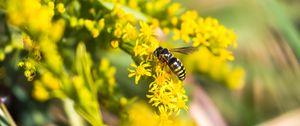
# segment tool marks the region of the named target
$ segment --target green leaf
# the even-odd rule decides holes
[[[283,36],[287,41],[288,43],[295,53],[296,56],[299,61],[300,61],[300,38],[299,33],[287,14],[283,8],[280,4],[280,3],[274,0],[262,0],[264,1],[259,1],[263,6],[267,12],[271,19],[271,21],[275,23],[275,26],[278,30]]]
[[[86,47],[85,47],[84,43],[80,42],[78,46],[76,52],[76,69],[79,75],[84,78],[84,81],[88,87],[90,91],[92,91],[93,94],[96,94],[96,91],[93,85],[95,85],[94,84],[91,73],[92,62],[89,55],[86,51]]]
[[[0,125],[3,126],[1,125],[5,126],[9,126],[9,125],[8,121],[5,119],[6,118],[1,115],[0,116]]]
[[[92,115],[91,115],[82,108],[79,104],[75,104],[74,107],[75,111],[79,113],[82,117],[90,123],[92,124],[96,122],[96,118],[95,120]]]

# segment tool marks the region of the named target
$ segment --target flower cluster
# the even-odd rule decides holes
[[[174,117],[170,119],[168,123],[168,121],[163,121],[163,120],[162,116],[166,116],[165,115],[157,116],[146,103],[139,101],[130,106],[128,111],[129,115],[129,119],[127,123],[127,125],[136,126],[145,125],[150,126],[159,125],[159,124],[162,126],[194,126],[196,125],[194,121],[190,118],[192,117]],[[170,120],[173,122],[174,123],[170,123]],[[164,109],[162,108],[161,108],[159,109]],[[163,110],[162,110],[160,111],[165,111]],[[165,123],[162,123],[163,122]]]
[[[187,66],[188,71],[194,71],[200,73],[202,76],[205,75],[212,79],[212,80],[216,80],[218,82],[222,82],[230,89],[234,90],[241,89],[244,85],[245,70],[240,67],[233,67],[224,60],[215,55],[209,50],[207,48],[201,47],[197,50],[197,51],[192,54],[188,55],[184,60],[183,62],[185,63],[189,63],[191,65]]]
[[[32,81],[36,74],[36,69],[35,65],[32,64],[36,63],[29,60],[25,61],[22,61],[18,63],[18,67],[21,68],[25,69],[24,70],[24,75],[27,79],[28,81]]]
[[[9,22],[14,25],[22,27],[27,26],[31,28],[29,30],[36,32],[44,31],[48,30],[51,26],[52,18],[54,15],[54,3],[51,1],[45,4],[41,4],[40,0],[26,0],[22,1],[14,0],[8,0],[10,1],[6,1],[7,8],[6,9],[9,14],[8,17]]]
[[[54,97],[64,99],[70,99],[74,102],[75,110],[92,125],[103,125],[99,104],[100,102],[106,107],[114,104],[110,101],[102,101],[102,98],[114,97],[111,99],[120,99],[120,106],[125,108],[127,101],[126,97],[113,96],[117,94],[114,89],[117,87],[116,70],[105,57],[103,52],[111,52],[111,47],[114,49],[120,49],[132,57],[133,61],[129,70],[128,78],[133,78],[136,85],[140,83],[146,82],[149,88],[147,96],[150,104],[156,108],[156,112],[159,118],[159,125],[165,125],[170,124],[170,119],[174,114],[179,114],[182,109],[187,110],[188,108],[186,104],[188,98],[184,89],[184,82],[180,81],[176,75],[172,72],[167,63],[160,61],[153,53],[158,46],[165,45],[169,48],[179,45],[193,46],[199,50],[184,61],[194,61],[185,66],[191,66],[191,63],[198,64],[197,69],[205,73],[209,73],[214,77],[220,74],[219,70],[227,66],[219,65],[234,59],[228,48],[232,46],[236,47],[236,37],[234,33],[219,23],[217,20],[210,17],[206,18],[200,17],[196,11],[184,11],[179,3],[173,3],[169,0],[153,0],[149,1],[135,0],[116,0],[64,1],[42,0],[9,0],[4,3],[7,6],[3,6],[7,14],[7,20],[11,25],[15,26],[18,32],[12,33],[12,36],[18,36],[23,46],[21,49],[29,52],[25,57],[21,57],[18,66],[24,69],[24,74],[27,79],[33,82],[33,87],[32,96],[41,101],[44,101]],[[226,72],[221,73],[225,81],[232,87],[238,83],[234,77],[238,77],[242,78],[244,72],[240,69],[225,69]],[[205,60],[192,60],[195,55],[201,55]],[[213,70],[207,70],[208,64],[214,64]],[[0,60],[4,59],[5,56],[0,56]],[[175,39],[179,44],[174,43]],[[98,65],[95,70],[95,65]]]
[[[170,24],[174,26],[170,28],[173,34],[172,38],[175,40],[181,39],[182,41],[186,43],[191,43],[192,41],[192,46],[197,47],[206,47],[214,54],[225,60],[233,60],[234,58],[231,53],[227,48],[231,46],[236,47],[236,37],[233,31],[228,29],[219,23],[218,20],[210,17],[205,18],[201,17],[199,17],[196,11],[188,11],[184,13],[179,17],[172,17],[172,21]],[[165,28],[165,32],[166,31],[170,32],[169,28]]]
[[[139,65],[131,64],[135,69],[129,69],[129,77],[135,76],[135,83],[138,84],[141,77],[148,77],[150,76],[149,80],[151,80],[148,92],[150,93],[146,96],[150,99],[149,101],[153,106],[157,107],[161,121],[161,124],[168,122],[168,118],[174,113],[179,113],[182,108],[187,110],[186,103],[188,99],[186,95],[183,87],[183,83],[178,79],[176,75],[174,75],[166,63],[163,62],[154,57],[153,52],[157,48],[159,43],[155,36],[156,34],[155,29],[152,25],[148,25],[148,24],[144,22],[140,22],[140,32],[133,48],[133,58],[137,61],[143,61],[137,64]]]
[[[108,95],[112,95],[116,84],[115,75],[116,69],[110,65],[108,60],[104,58],[101,58],[98,70],[93,68],[94,63],[92,62],[88,52],[87,52],[84,44],[76,39],[76,42],[72,42],[68,41],[67,43],[73,43],[72,47],[78,47],[74,49],[62,44],[63,39],[68,39],[66,36],[65,29],[71,28],[78,29],[82,28],[82,26],[92,33],[92,37],[97,37],[104,26],[104,20],[99,19],[97,25],[95,22],[88,19],[80,18],[78,25],[70,21],[72,16],[68,15],[68,11],[63,3],[53,1],[33,0],[15,1],[17,0],[10,0],[0,4],[5,4],[5,9],[8,16],[7,21],[12,25],[16,27],[17,32],[12,32],[13,40],[18,42],[23,45],[20,49],[24,49],[27,55],[19,60],[18,67],[24,69],[24,74],[28,81],[32,81],[33,85],[32,92],[32,96],[39,101],[45,101],[51,98],[58,98],[63,100],[70,99],[74,102],[74,109],[86,120],[93,125],[103,125],[101,114],[100,111],[98,99],[97,100],[99,90],[107,91],[100,94]],[[14,40],[15,38],[20,38],[20,39]]]
[[[159,61],[153,54],[154,50],[163,43],[160,43],[159,36],[167,35],[171,35],[174,40],[181,40],[187,44],[192,42],[192,46],[199,48],[200,46],[209,49],[212,54],[216,55],[217,59],[228,60],[233,60],[232,53],[226,49],[230,46],[236,46],[235,42],[236,38],[235,34],[230,30],[219,24],[217,20],[209,17],[205,18],[198,16],[197,11],[190,11],[182,12],[180,9],[181,5],[177,3],[172,3],[168,0],[163,0],[159,1],[146,2],[143,6],[142,2],[113,2],[118,3],[112,10],[111,16],[115,16],[116,20],[115,24],[111,33],[114,35],[111,42],[111,46],[114,48],[120,47],[124,51],[131,55],[135,63],[130,64],[133,68],[128,69],[129,73],[128,77],[135,77],[135,84],[138,84],[142,78],[146,79],[149,83],[148,97],[151,104],[156,107],[160,117],[164,122],[168,122],[168,118],[175,113],[179,113],[181,109],[187,110],[186,103],[188,99],[183,86],[183,82],[179,80],[172,72],[166,63]],[[136,12],[144,12],[154,17],[150,19],[144,20],[139,20],[144,18],[143,15],[137,15]],[[133,12],[123,8],[123,6],[128,6],[137,11]],[[158,31],[163,28],[163,32],[161,35]],[[135,6],[139,5],[141,8]]]

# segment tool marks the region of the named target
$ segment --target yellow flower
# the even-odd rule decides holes
[[[95,12],[95,8],[90,8],[89,11],[90,14],[95,15],[96,13]]]
[[[23,1],[15,0],[9,0],[7,3],[7,9],[8,19],[11,24],[18,26],[26,26],[27,30],[33,31],[36,32],[47,32],[48,29],[51,25],[52,18],[54,14],[52,6],[52,4],[47,5],[41,4],[40,0],[21,0]]]
[[[168,15],[172,16],[178,13],[181,7],[181,4],[177,3],[173,3],[168,7],[167,11]]]
[[[33,43],[34,43],[30,37],[26,34],[23,34],[23,44],[24,48],[29,50],[33,48]]]
[[[122,97],[121,96],[120,101],[121,106],[126,106],[128,103],[128,101],[126,97]]]
[[[71,18],[70,16],[70,26],[73,27],[77,26],[78,25],[78,21],[76,17],[72,16]]]
[[[98,21],[98,29],[101,30],[105,27],[105,20],[106,19],[102,18]]]
[[[65,25],[65,21],[61,19],[53,23],[51,28],[49,29],[50,33],[49,31],[49,38],[50,36],[53,40],[53,41],[57,42],[60,38],[61,39],[62,36],[64,32]]]
[[[132,63],[131,66],[135,68],[135,70],[128,69],[129,73],[130,72],[128,76],[129,77],[137,76],[135,78],[135,84],[138,84],[138,80],[139,81],[141,76],[151,76],[151,70],[146,68],[151,66],[150,65],[149,63],[141,62],[138,67],[137,65],[136,65]]]
[[[239,67],[237,68],[236,68],[228,74],[227,73],[226,80],[227,84],[229,88],[235,90],[243,88],[245,83],[245,73],[244,69],[243,69]]]
[[[215,51],[212,53],[218,52],[222,52],[220,51],[225,50],[230,46],[236,47],[236,36],[233,31],[226,28],[222,25],[215,19],[210,17],[206,17],[208,18],[200,18],[197,22],[197,28],[195,28],[195,32],[196,36],[197,37],[193,38],[193,46],[197,47],[203,45],[211,48]],[[233,57],[229,58],[232,59],[233,59]]]
[[[138,10],[139,9],[138,2],[137,0],[129,0],[128,3],[129,7],[134,8],[132,9],[137,9]]]
[[[158,120],[154,117],[156,116],[155,114],[149,106],[143,102],[139,101],[140,102],[136,102],[129,107],[128,112],[128,126],[154,126],[158,124]]]
[[[141,37],[143,41],[144,40],[146,42],[150,41],[151,39],[152,38],[157,35],[156,32],[153,27],[147,24],[146,22],[142,21],[140,23],[141,29],[140,27],[140,32],[139,37]]]
[[[94,38],[95,38],[99,36],[100,32],[98,29],[94,28],[92,29],[91,30],[93,39]]]
[[[175,26],[178,24],[178,18],[174,16],[174,17],[171,18],[171,23],[174,27]]]
[[[124,35],[123,33],[122,39],[126,42],[133,41],[137,38],[137,34],[138,34],[135,28],[132,24],[128,23],[127,23],[123,31]]]
[[[123,34],[123,25],[119,22],[117,23],[116,23],[114,32],[113,33],[114,36],[118,38],[121,38]]]
[[[110,43],[111,47],[114,48],[114,49],[119,47],[119,41],[117,40],[112,40]]]
[[[151,83],[149,92],[150,94],[146,96],[149,98],[150,98],[149,103],[152,103],[152,105],[157,107],[164,106],[164,109],[170,112],[176,112],[178,115],[179,113],[181,108],[187,110],[187,106],[184,104],[186,103],[188,99],[185,93],[182,82],[180,81],[179,81],[175,83],[174,81],[164,78],[166,80],[162,80],[163,78],[158,78],[158,77],[155,79],[161,79],[159,80],[155,80],[155,81]],[[158,83],[157,81],[163,81]]]
[[[166,126],[171,124],[172,123],[169,119],[170,114],[171,115],[170,111],[169,113],[165,106],[160,106],[158,107],[159,111],[159,126]]]
[[[197,19],[198,17],[197,11],[193,10],[188,10],[190,11],[187,11],[183,14],[181,16],[181,20],[186,21],[193,21]]]
[[[32,81],[34,78],[36,74],[36,69],[35,62],[32,60],[30,59],[23,62],[24,61],[22,61],[17,64],[17,66],[24,69],[24,75],[27,79],[28,81]]]
[[[158,76],[154,76],[155,81],[154,79],[153,83],[152,81],[149,86],[150,90],[148,91],[153,91],[153,89],[155,89],[159,86],[161,86],[165,84],[168,79],[166,75],[166,73],[162,73],[160,74],[156,75]]]
[[[205,46],[209,46],[210,44],[208,41],[208,40],[207,36],[203,36],[199,34],[198,33],[194,39],[193,37],[193,46],[195,47],[203,45]]]
[[[80,26],[84,26],[85,24],[85,20],[82,18],[81,17],[78,21],[78,25]]]
[[[48,7],[51,9],[54,9],[54,2],[53,1],[49,1],[48,3]]]
[[[60,80],[56,78],[49,72],[44,72],[46,73],[42,73],[41,81],[47,88],[52,90],[56,90],[60,88],[61,84]]]
[[[145,50],[144,46],[140,45],[139,46],[139,41],[141,40],[136,40],[136,44],[133,49],[134,55],[135,56],[142,56],[147,54],[146,50]]]
[[[89,19],[85,19],[84,22],[85,27],[89,30],[93,29],[94,28],[94,24],[95,22]]]
[[[231,54],[233,53],[227,50],[223,49],[221,50],[220,51],[220,59],[227,60],[234,60],[234,56]]]
[[[180,39],[180,30],[176,29],[174,29],[172,30],[174,35],[173,34],[172,38],[174,41]]]
[[[48,99],[49,99],[49,93],[42,85],[40,81],[35,81],[34,86],[32,93],[32,96],[36,99],[40,101],[44,101]]]
[[[58,3],[57,7],[57,11],[60,13],[64,13],[65,12],[65,8],[63,3]]]
[[[103,77],[105,81],[104,83],[107,84],[108,89],[109,93],[113,93],[113,89],[115,88],[116,84],[115,74],[116,72],[116,68],[112,66],[110,66],[110,63],[108,59],[104,58],[102,58],[100,63],[99,70],[102,74],[103,72],[103,76],[105,77]],[[107,90],[106,88],[105,90]]]
[[[63,64],[61,55],[59,55],[59,53],[57,49],[57,45],[53,42],[51,41],[47,38],[42,38],[40,44],[41,50],[43,54],[44,57],[43,58],[45,59],[45,63],[47,63],[55,72],[60,73],[62,70]]]

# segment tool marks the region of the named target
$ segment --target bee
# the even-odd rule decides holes
[[[183,64],[178,58],[174,57],[172,53],[170,52],[177,52],[185,54],[188,54],[193,52],[196,51],[196,48],[192,47],[190,47],[174,48],[169,50],[166,48],[164,48],[160,46],[154,50],[154,55],[162,62],[168,63],[167,64],[171,70],[179,79],[179,80],[183,81],[186,77],[186,72],[185,68]]]

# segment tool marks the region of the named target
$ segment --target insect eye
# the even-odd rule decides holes
[[[154,55],[157,56],[158,56],[158,53],[157,48],[154,52]]]
[[[156,48],[155,52],[154,50],[154,55],[158,57],[161,52],[163,49],[160,45],[158,48]]]

